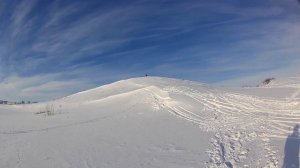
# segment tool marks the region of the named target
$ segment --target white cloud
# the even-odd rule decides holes
[[[24,0],[19,4],[18,4],[14,10],[14,12],[12,16],[13,23],[12,32],[13,37],[20,33],[24,27],[24,24],[26,27],[26,23],[27,19],[26,18],[28,15],[32,10],[35,6],[37,2],[37,0]]]
[[[117,6],[107,10],[99,10],[88,12],[83,12],[82,4],[76,3],[62,7],[56,1],[46,8],[42,17],[36,15],[30,16],[39,1],[35,0],[26,0],[21,2],[12,10],[11,25],[4,27],[0,41],[0,99],[16,99],[45,100],[63,96],[101,84],[147,72],[155,74],[176,77],[183,76],[191,80],[208,79],[213,75],[220,76],[225,73],[257,71],[248,78],[267,77],[272,74],[291,73],[297,71],[300,51],[299,47],[300,35],[298,19],[300,19],[295,6],[296,1],[288,0],[271,0],[269,6],[253,7],[242,7],[234,3],[230,4],[226,3],[209,1],[191,5],[186,2],[169,4],[168,8],[157,6],[145,1],[125,6]],[[133,63],[122,72],[103,62],[95,64],[94,59],[108,59],[128,57],[133,58],[150,57],[153,54],[162,54],[160,65],[150,65],[145,61],[138,61]],[[160,45],[160,41],[164,41],[180,34],[201,32],[203,29],[205,33],[203,39],[196,33],[191,45],[175,48],[166,52],[162,52],[164,44]],[[149,45],[134,49],[118,50],[118,47],[125,46],[135,40],[148,40]],[[216,46],[214,51],[211,39],[217,39],[216,44],[220,41],[226,41],[225,45]],[[244,76],[232,76],[228,78],[245,81]],[[64,21],[70,17],[77,15],[68,21]],[[88,60],[87,56],[94,58]],[[29,32],[34,30],[34,35]],[[144,22],[149,18],[150,22]],[[199,36],[199,41],[195,38]],[[205,38],[211,38],[206,41]]]
[[[80,4],[76,3],[73,3],[69,5],[64,7],[60,7],[58,3],[57,2],[59,1],[56,1],[50,6],[48,20],[46,24],[44,25],[43,26],[44,29],[49,27],[52,26],[56,26],[63,25],[66,20],[68,16],[70,16],[75,13],[80,11],[81,9],[81,8]]]
[[[9,100],[27,100],[36,101],[36,100],[40,101],[47,100],[55,98],[59,98],[71,93],[94,86],[94,85],[86,81],[78,79],[79,80],[67,80],[63,81],[58,79],[60,75],[54,74],[49,75],[26,77],[12,76],[5,78],[0,84],[0,91],[1,95],[0,99]]]
[[[39,101],[43,101],[60,98],[82,91],[94,88],[95,87],[122,79],[126,79],[135,76],[135,74],[128,72],[123,72],[115,70],[107,70],[102,67],[98,65],[96,66],[81,67],[75,66],[71,67],[66,71],[58,73],[50,73],[42,75],[34,75],[26,77],[22,77],[15,74],[4,77],[0,82],[0,100],[5,100],[18,101],[22,100]]]

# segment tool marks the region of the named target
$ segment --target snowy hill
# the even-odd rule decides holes
[[[130,168],[151,167],[177,168],[206,167],[281,167],[284,163],[295,162],[295,160],[287,160],[287,155],[294,154],[292,150],[287,150],[288,143],[287,138],[293,132],[293,128],[300,122],[300,78],[292,78],[274,81],[269,86],[249,88],[225,88],[188,81],[174,79],[154,77],[144,77],[125,80],[69,96],[55,101],[29,105],[0,105],[0,167],[25,167],[30,168],[51,167],[75,167],[82,168],[101,167],[105,168],[126,167]],[[51,111],[51,115],[47,115],[46,110]],[[294,135],[298,130],[294,129]]]

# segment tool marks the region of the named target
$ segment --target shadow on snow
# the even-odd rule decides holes
[[[285,154],[284,159],[283,168],[299,168],[299,151],[300,143],[299,132],[300,124],[299,126],[298,124],[294,126],[293,133],[288,136],[285,144],[284,153]]]

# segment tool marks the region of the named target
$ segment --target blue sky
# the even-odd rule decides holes
[[[186,0],[164,0],[112,1],[88,0],[84,1],[68,0],[22,0],[0,1],[0,99],[19,100],[25,99],[42,101],[56,98],[111,82],[132,77],[141,76],[145,74],[178,78],[199,81],[208,83],[233,84],[245,84],[253,80],[259,80],[271,76],[285,76],[299,73],[300,55],[300,2],[296,0]]]

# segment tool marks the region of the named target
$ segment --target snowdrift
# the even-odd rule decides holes
[[[54,101],[29,105],[0,105],[0,167],[26,167],[30,168],[51,167],[76,167],[80,168],[103,167],[128,167],[132,168],[149,167],[179,168],[188,167],[278,167],[285,165],[296,164],[297,160],[286,158],[297,153],[288,148],[291,136],[297,140],[298,132],[297,125],[300,121],[300,78],[292,78],[277,80],[266,86],[250,88],[225,88],[189,81],[156,77],[144,77],[125,80],[90,90],[82,92]],[[46,111],[51,111],[50,116]]]

